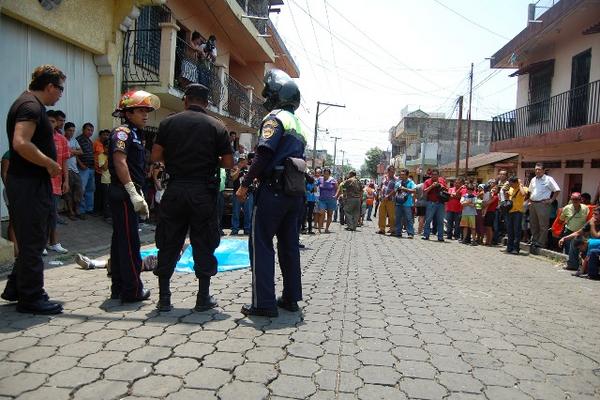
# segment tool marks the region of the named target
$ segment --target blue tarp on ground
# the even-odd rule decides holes
[[[222,238],[219,247],[215,250],[215,255],[218,261],[218,272],[222,272],[246,268],[250,266],[248,247],[248,242],[245,240]],[[176,271],[185,273],[194,272],[193,268],[194,264],[191,244],[186,249],[177,264]],[[156,255],[159,251],[154,247],[141,250],[142,258],[152,255]]]

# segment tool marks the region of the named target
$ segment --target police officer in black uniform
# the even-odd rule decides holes
[[[217,197],[219,189],[219,167],[229,169],[233,167],[233,157],[227,130],[222,122],[206,113],[208,103],[208,88],[199,84],[192,84],[187,86],[184,97],[185,111],[168,117],[161,122],[152,152],[152,161],[164,161],[165,171],[169,178],[166,190],[161,199],[160,208],[161,217],[156,230],[156,242],[158,249],[158,264],[154,271],[159,280],[159,297],[158,310],[168,312],[171,308],[169,282],[181,253],[189,229],[193,253],[195,274],[200,282],[195,311],[205,311],[218,305],[209,292],[210,280],[217,272],[217,262],[214,252],[220,242],[220,234],[217,216]]]
[[[109,143],[108,165],[111,177],[111,184],[109,190],[109,201],[112,213],[113,229],[111,248],[111,299],[119,299],[123,302],[134,302],[146,300],[150,297],[150,291],[144,288],[140,276],[142,265],[137,217],[148,218],[149,210],[141,191],[145,178],[145,154],[140,130],[146,125],[148,113],[160,108],[160,100],[153,94],[140,90],[127,92],[123,95],[113,116],[122,118],[124,123],[111,132]]]
[[[299,311],[297,301],[302,300],[300,260],[298,237],[299,233],[298,222],[303,206],[303,193],[294,196],[284,193],[283,180],[284,165],[291,158],[298,160],[303,158],[306,142],[299,120],[293,113],[300,106],[300,91],[294,81],[283,71],[274,69],[266,73],[264,80],[265,85],[262,95],[266,100],[264,105],[270,112],[263,120],[260,130],[260,136],[255,158],[251,167],[236,195],[241,201],[245,200],[249,186],[255,178],[259,178],[259,185],[255,193],[252,230],[249,240],[249,248],[252,271],[252,304],[242,306],[242,314],[274,317],[278,315],[277,305],[289,311]],[[275,300],[273,236],[278,238],[278,255],[284,286],[282,296]],[[304,175],[301,171],[301,186],[304,187]]]

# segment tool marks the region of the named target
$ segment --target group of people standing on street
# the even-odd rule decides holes
[[[168,177],[168,186],[162,188],[159,217],[156,230],[157,264],[154,271],[159,283],[158,309],[165,312],[171,309],[170,279],[181,254],[188,232],[193,251],[195,273],[199,283],[195,311],[205,311],[218,305],[210,293],[210,280],[217,272],[217,261],[214,254],[221,237],[217,210],[223,169],[232,169],[234,165],[230,137],[223,123],[207,113],[209,90],[202,84],[190,84],[184,89],[184,111],[165,118],[160,124],[151,155],[152,161],[164,165],[163,174]],[[233,172],[243,176],[236,193],[239,203],[248,202],[249,186],[255,185],[256,189],[249,243],[252,273],[252,302],[241,309],[245,315],[276,316],[280,307],[292,311],[298,311],[297,301],[302,299],[298,227],[305,187],[303,154],[306,142],[300,123],[294,113],[300,103],[300,92],[294,81],[282,71],[272,70],[265,75],[263,93],[268,114],[261,125],[261,133],[254,163],[247,171],[243,165]],[[15,241],[20,249],[1,298],[16,303],[18,312],[54,315],[63,311],[59,302],[51,301],[44,289],[42,254],[49,240],[55,208],[52,179],[62,177],[61,190],[67,193],[72,187],[70,157],[95,151],[90,138],[94,128],[86,126],[78,150],[74,148],[71,126],[64,124],[66,135],[55,145],[53,114],[45,109],[59,101],[65,89],[66,75],[55,66],[43,65],[34,70],[29,88],[15,101],[8,114],[7,122],[10,162],[3,172]],[[123,94],[113,114],[122,120],[121,125],[100,137],[106,145],[100,158],[103,175],[107,170],[110,180],[106,191],[112,217],[113,231],[111,242],[111,299],[119,299],[124,303],[148,300],[151,295],[140,278],[142,263],[140,252],[139,220],[148,218],[149,208],[142,189],[146,178],[146,160],[142,134],[150,113],[160,107],[159,97],[142,90],[134,90]],[[284,289],[280,298],[275,297],[273,236],[278,238],[279,263],[283,273]],[[86,182],[92,181],[95,164],[93,155],[77,158],[77,162],[92,171]],[[85,195],[81,212],[88,211]]]

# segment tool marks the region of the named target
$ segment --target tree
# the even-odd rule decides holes
[[[328,153],[327,152],[325,162],[325,166],[330,167],[334,166],[333,165],[333,156]]]
[[[376,147],[368,150],[365,155],[366,155],[364,167],[364,172],[371,178],[377,178],[377,167],[382,161],[384,157],[384,151]]]

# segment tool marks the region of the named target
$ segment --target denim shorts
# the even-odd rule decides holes
[[[324,210],[330,211],[334,211],[335,210],[337,206],[337,202],[335,198],[331,198],[333,199],[320,199],[319,202],[319,209]]]

